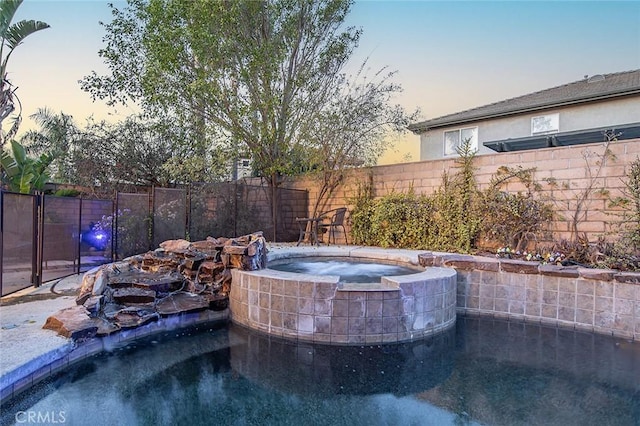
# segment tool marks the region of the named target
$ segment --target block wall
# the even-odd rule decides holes
[[[613,156],[601,162],[605,147],[603,142],[589,144],[478,156],[475,160],[476,177],[481,189],[485,189],[500,166],[536,168],[535,179],[542,184],[541,196],[551,198],[558,217],[550,226],[554,239],[570,238],[570,221],[576,210],[577,199],[591,185],[590,195],[583,203],[578,228],[578,233],[586,233],[590,241],[595,241],[599,235],[615,233],[619,210],[609,206],[608,198],[621,195],[632,162],[640,156],[640,139],[613,142],[608,146]],[[356,193],[359,183],[368,180],[372,181],[375,197],[381,197],[391,192],[408,191],[411,187],[416,193],[433,194],[441,184],[443,172],[454,173],[456,169],[455,159],[443,159],[388,165],[350,171],[345,180],[325,205],[320,207],[322,211],[344,206],[352,208],[350,201]],[[309,190],[309,205],[311,210],[318,195],[318,187],[312,178],[301,178],[289,183],[289,187]],[[506,190],[515,191],[524,189],[512,183]],[[607,195],[603,195],[601,189],[607,190]]]

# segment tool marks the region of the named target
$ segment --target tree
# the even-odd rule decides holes
[[[0,0],[0,36],[2,39],[0,47],[0,57],[2,57],[2,61],[0,65],[0,75],[2,82],[0,89],[0,128],[3,121],[15,111],[15,102],[20,108],[20,102],[15,94],[15,90],[7,77],[7,69],[8,61],[12,53],[23,41],[28,36],[38,31],[49,28],[49,25],[41,21],[29,20],[22,20],[12,24],[13,18],[18,8],[22,4],[22,0]],[[0,135],[0,142],[4,143],[5,140],[9,139],[15,135],[18,129],[21,119],[21,111],[19,110],[9,131],[4,135]],[[9,49],[8,50],[5,56],[5,49]]]
[[[48,168],[52,160],[51,156],[44,154],[37,158],[32,158],[28,157],[25,149],[18,141],[11,140],[11,153],[3,147],[0,159],[1,170],[2,174],[2,184],[11,191],[28,194],[35,190],[42,190],[45,184],[49,179]]]
[[[74,143],[79,130],[73,120],[72,116],[61,112],[57,114],[45,107],[46,108],[39,108],[35,113],[30,116],[40,127],[40,130],[30,130],[21,137],[21,143],[32,153],[37,155],[47,153],[54,157],[50,167],[53,179],[58,182],[72,182],[75,175],[75,170],[71,160],[73,155]]]
[[[107,25],[106,47],[99,52],[111,70],[111,76],[101,77],[94,74],[85,78],[81,85],[96,98],[106,99],[111,103],[137,101],[148,111],[159,109],[168,114],[198,122],[202,128],[217,127],[238,150],[249,152],[257,169],[271,187],[271,201],[275,213],[277,202],[277,189],[282,177],[293,172],[292,158],[308,140],[315,122],[323,118],[323,109],[332,102],[337,88],[344,83],[343,68],[357,44],[361,32],[353,28],[341,29],[352,2],[347,0],[305,0],[294,2],[285,0],[234,2],[199,0],[151,0],[147,3],[137,0],[129,0],[126,11],[113,10],[114,21]]]
[[[418,111],[408,115],[401,106],[391,104],[392,96],[401,91],[401,87],[391,81],[395,73],[383,69],[377,72],[370,81],[365,74],[366,61],[352,80],[346,82],[338,90],[331,103],[322,109],[319,120],[313,123],[310,138],[313,156],[310,160],[311,168],[309,173],[317,179],[320,184],[317,197],[312,208],[312,216],[316,217],[323,205],[343,180],[345,172],[350,168],[374,165],[386,148],[384,136],[390,131],[401,132],[417,117]]]
[[[215,151],[202,150],[200,145],[190,143],[192,136],[187,129],[177,126],[168,118],[153,121],[143,116],[132,116],[119,123],[97,122],[90,119],[84,127],[79,127],[70,115],[61,112],[57,114],[46,108],[40,108],[32,117],[41,128],[25,133],[21,141],[27,150],[36,155],[47,153],[53,158],[51,169],[57,182],[78,184],[92,187],[97,185],[101,191],[108,191],[130,184],[163,186],[209,179],[220,179],[225,172],[224,167],[228,162]]]

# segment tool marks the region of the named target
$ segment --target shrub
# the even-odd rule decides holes
[[[612,201],[612,206],[623,207],[622,218],[619,224],[620,228],[620,238],[614,243],[609,246],[605,253],[604,259],[599,264],[599,266],[616,269],[637,271],[640,270],[640,159],[637,158],[631,163],[628,175],[623,196]]]
[[[80,195],[82,193],[79,191],[74,189],[64,188],[66,189],[61,189],[57,190],[54,194],[55,196],[64,197],[76,197]]]
[[[534,196],[540,187],[533,178],[535,169],[501,167],[492,178],[490,185],[483,193],[482,220],[484,237],[497,243],[501,246],[511,247],[516,251],[525,251],[532,241],[538,241],[539,237],[547,230],[547,226],[553,218],[553,210],[552,205]],[[505,192],[501,189],[505,184],[514,180],[524,185],[526,191],[514,193]]]
[[[468,252],[474,247],[478,236],[482,219],[479,214],[478,202],[479,198],[476,187],[473,166],[473,159],[475,155],[467,141],[459,151],[460,156],[458,160],[459,170],[451,176],[445,172],[443,176],[443,184],[433,196],[418,195],[411,189],[406,193],[393,192],[377,200],[373,199],[371,178],[366,184],[359,184],[356,196],[350,201],[354,208],[350,215],[351,225],[351,235],[354,243],[387,247],[441,250]]]
[[[371,180],[371,175],[369,179],[363,183],[359,183],[356,189],[356,195],[349,201],[354,207],[350,214],[350,221],[351,225],[350,234],[354,244],[369,245],[375,245],[371,232],[372,222],[372,217],[375,205],[373,197],[373,186]]]
[[[453,174],[443,173],[442,184],[432,197],[434,209],[433,217],[425,218],[431,223],[432,229],[429,240],[431,249],[445,251],[469,252],[476,247],[476,242],[480,233],[482,218],[482,211],[479,204],[480,194],[477,188],[473,163],[475,158],[475,152],[472,148],[468,139],[458,150],[459,157],[456,161],[457,169]]]
[[[432,204],[428,197],[421,195],[416,195],[412,189],[405,193],[392,193],[382,198],[375,203],[372,210],[370,229],[372,242],[381,247],[411,248],[424,249],[429,247],[429,236],[432,232],[432,225],[429,219],[433,212]]]

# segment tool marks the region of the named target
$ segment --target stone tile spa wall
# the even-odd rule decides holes
[[[456,271],[448,268],[433,267],[423,272],[391,278],[383,276],[381,284],[340,284],[336,276],[321,276],[301,274],[266,269],[255,271],[232,270],[233,283],[229,298],[231,320],[237,323],[276,336],[314,342],[336,344],[388,343],[407,341],[428,336],[453,326],[456,318]]]
[[[420,264],[424,266],[443,266],[455,268],[457,272],[457,305],[459,313],[491,315],[504,318],[515,318],[621,337],[640,341],[640,273],[621,272],[614,270],[591,269],[574,266],[541,265],[537,263],[507,259],[493,259],[484,257],[435,253],[426,253],[419,256]]]

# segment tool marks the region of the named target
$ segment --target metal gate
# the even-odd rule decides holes
[[[36,219],[37,215],[36,196],[30,195],[1,192],[0,201],[2,216],[0,220],[0,264],[2,268],[2,275],[0,279],[0,294],[3,296],[33,285],[37,284],[37,270]]]
[[[0,294],[3,296],[31,286],[38,286],[45,282],[85,271],[97,265],[113,261],[112,238],[112,229],[108,219],[113,213],[113,202],[109,200],[89,200],[40,194],[36,195],[19,194],[1,191],[2,214],[1,221],[0,254],[2,274],[0,281]]]

